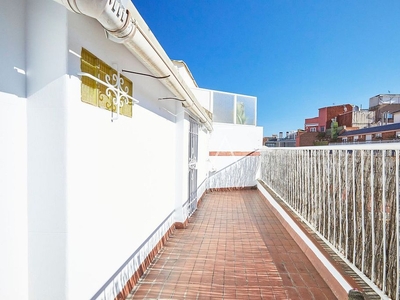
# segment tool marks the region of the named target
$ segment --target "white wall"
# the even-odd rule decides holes
[[[29,299],[66,299],[67,287],[65,283],[67,267],[66,262],[67,242],[66,238],[67,224],[67,216],[66,207],[67,203],[66,182],[66,132],[65,121],[66,91],[65,80],[60,78],[29,97],[27,105],[28,117],[28,209],[29,247]]]
[[[33,1],[27,1],[27,90],[28,98],[27,103],[28,189],[29,279],[29,299],[66,299],[67,295],[66,273],[67,269],[66,261],[67,245],[66,233],[67,227],[66,202],[67,204],[66,183],[66,129],[65,125],[66,115],[66,86],[63,76],[66,72],[66,40],[67,35],[66,20],[66,11],[58,4],[52,1],[44,0]]]
[[[187,162],[177,154],[177,146],[187,147],[185,140],[177,139],[177,103],[173,101],[158,101],[159,97],[170,96],[169,92],[160,81],[152,78],[128,74],[124,74],[132,80],[134,87],[134,96],[141,102],[133,107],[133,118],[121,117],[117,121],[111,122],[109,112],[81,102],[80,97],[80,81],[76,74],[80,69],[80,58],[69,51],[68,110],[66,122],[67,130],[67,204],[68,250],[67,255],[68,277],[68,299],[87,299],[94,295],[109,278],[174,209],[177,201],[176,189],[185,191],[186,187],[182,182],[176,182],[177,173],[176,160]],[[116,64],[119,69],[125,69],[146,73],[150,72],[122,45],[116,44],[105,39],[103,29],[96,21],[83,16],[69,13],[69,50],[79,54],[82,46],[110,65]]]
[[[210,169],[209,150],[209,144],[210,134],[204,127],[199,129],[198,151],[198,159],[197,168],[198,172],[197,175],[198,185],[199,185],[208,177]]]
[[[190,124],[188,119],[188,115],[185,113],[183,108],[181,107],[177,116],[176,129],[176,138],[175,142],[176,148],[176,160],[175,167],[176,171],[174,187],[176,192],[174,205],[175,213],[174,220],[181,223],[186,220],[186,214],[182,207],[182,206],[188,199],[188,155],[189,151],[188,147],[189,139],[189,132]]]
[[[0,165],[0,299],[28,299],[28,250],[27,221],[27,172],[26,168],[27,156],[26,110],[25,87],[25,75],[17,72],[15,68],[25,71],[25,0],[17,0],[3,3],[0,12],[0,30],[1,34],[0,63]]]
[[[243,156],[234,156],[236,152],[245,152],[249,153],[262,147],[263,128],[261,127],[246,125],[237,125],[231,124],[213,123],[214,130],[211,134],[209,145],[210,152],[217,152],[216,156],[210,156],[211,167],[213,171],[217,171],[240,159]],[[221,152],[228,152],[227,156]]]
[[[164,219],[174,208],[175,191],[174,187],[175,169],[175,128],[173,123],[137,105],[133,107],[133,119],[122,117],[111,124],[108,112],[81,102],[79,97],[80,93],[80,81],[72,78],[69,88],[67,160],[68,178],[68,269],[69,299],[90,298],[111,276]]]
[[[26,100],[7,94],[0,92],[0,102],[1,104],[0,115],[0,223],[0,299],[27,299],[28,292],[27,243],[27,209],[26,164],[27,160],[26,143]]]
[[[191,90],[196,97],[200,104],[205,108],[211,112],[212,112],[212,92],[213,91],[204,89],[196,88],[192,88]]]
[[[2,3],[0,11],[1,38],[0,43],[1,47],[0,48],[0,70],[1,74],[0,87],[0,91],[20,97],[24,98],[26,94],[25,89],[25,76],[17,72],[14,68],[18,68],[25,72],[25,24],[25,0],[17,0],[13,1],[9,1],[6,3]]]
[[[79,54],[83,46],[110,65],[141,72],[147,71],[129,52],[123,45],[119,45],[105,39],[102,27],[96,20],[68,12],[64,7],[52,1],[40,0],[29,5],[28,71],[28,103],[27,108],[28,148],[29,284],[29,299],[87,299],[93,296],[136,249],[173,210],[175,205],[176,149],[175,134],[176,102],[159,102],[157,97],[170,96],[169,92],[159,81],[146,77],[127,75],[134,83],[134,97],[140,99],[140,104],[133,107],[133,119],[122,117],[112,124],[109,112],[81,102],[80,97],[80,80],[76,74],[80,71]]]
[[[0,112],[0,238],[0,261],[0,299],[87,299],[94,295],[109,278],[168,215],[187,200],[188,160],[188,135],[189,123],[179,102],[159,101],[158,98],[172,96],[162,83],[152,78],[127,75],[134,83],[134,96],[141,102],[133,107],[133,118],[120,117],[119,121],[110,123],[110,112],[80,102],[80,78],[76,75],[80,70],[79,52],[83,46],[109,64],[117,63],[118,68],[148,73],[145,67],[123,46],[107,40],[101,27],[96,20],[68,12],[62,5],[50,0],[25,1],[25,0],[8,1],[0,12],[2,28],[13,28],[2,41],[8,41],[0,50],[3,59],[1,63],[0,101],[3,108]],[[208,147],[203,144],[199,153],[199,183],[206,177]],[[203,132],[200,136],[201,144],[207,140],[208,135]],[[14,66],[26,71],[26,75],[17,73]],[[177,216],[176,221],[183,221],[186,216]],[[24,20],[25,5],[27,13],[25,27]]]
[[[400,112],[395,112],[397,113],[393,113],[394,123],[400,123]]]

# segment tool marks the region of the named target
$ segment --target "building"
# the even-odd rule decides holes
[[[0,111],[0,239],[2,243],[0,254],[1,299],[113,299],[124,290],[135,272],[169,234],[174,226],[184,228],[188,218],[194,211],[201,193],[199,189],[211,170],[210,155],[213,134],[225,135],[211,119],[218,112],[211,107],[204,108],[193,91],[197,88],[194,79],[180,70],[183,63],[173,64],[130,0],[98,0],[94,6],[91,0],[17,0],[7,2],[2,6],[0,22],[7,31],[3,31],[1,52]],[[254,137],[243,149],[237,149],[232,132],[225,134],[234,151],[250,151],[263,136],[256,137],[256,115],[248,115],[253,118],[254,125],[244,125]]]
[[[298,134],[298,131],[287,131],[285,137],[283,137],[283,132],[280,132],[279,135],[274,135],[271,137],[264,137],[263,141],[263,145],[269,147],[295,147],[296,145],[296,138]]]
[[[352,110],[344,112],[336,117],[337,122],[339,127],[343,127],[347,129],[353,128],[354,129],[358,129],[368,127],[370,127],[373,121],[375,113],[366,109],[361,109],[357,106],[353,106]]]
[[[200,88],[195,81],[187,65],[181,61],[173,61],[183,78],[187,80],[191,90],[207,113],[213,119],[213,129],[208,140],[209,156],[208,161],[210,169],[213,172],[222,169],[240,159],[246,156],[250,153],[262,147],[262,142],[263,128],[257,125],[257,98],[252,96]]]
[[[372,110],[373,110],[379,106],[391,104],[400,104],[400,94],[392,94],[388,93],[390,94],[379,94],[370,98],[369,101],[369,109]]]
[[[355,130],[345,131],[339,135],[339,141],[346,143],[349,142],[356,142],[361,143],[370,142],[377,141],[375,142],[392,141],[398,141],[400,137],[400,123],[393,123],[391,124],[371,127]]]
[[[322,124],[320,127],[319,121],[319,117],[312,117],[314,118],[309,118],[305,119],[305,123],[304,128],[306,132],[317,132],[321,131],[321,129],[325,130],[325,128]],[[321,128],[322,127],[324,128]]]
[[[374,118],[371,126],[377,126],[389,124],[394,122],[393,117],[393,112],[400,110],[400,94],[379,94],[369,99],[369,110],[374,113]]]
[[[339,105],[327,107],[319,108],[319,113],[318,117],[309,118],[305,119],[305,125],[304,129],[308,132],[324,132],[331,127],[332,119],[337,118],[338,115],[348,112],[353,110],[353,106],[349,104],[345,104],[343,105]]]
[[[377,142],[386,141],[392,141],[398,139],[400,132],[398,124],[399,122],[398,113],[400,109],[400,94],[379,94],[369,99],[369,110],[362,113],[365,115],[353,116],[353,120],[357,120],[353,123],[353,127],[345,127],[345,131],[339,135],[339,139],[343,142],[367,142],[379,141]],[[361,125],[365,122],[368,122],[367,126],[354,126],[357,125]],[[345,116],[338,116],[338,120],[342,120]]]

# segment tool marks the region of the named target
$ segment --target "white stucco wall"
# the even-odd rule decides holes
[[[394,114],[393,112],[394,123],[400,123],[400,112],[395,112]]]
[[[181,207],[188,197],[188,140],[189,120],[180,103],[173,101],[159,101],[158,98],[172,95],[159,80],[126,74],[134,83],[134,96],[141,102],[133,107],[133,118],[120,117],[118,121],[110,122],[110,112],[80,102],[80,78],[76,75],[80,70],[79,52],[83,46],[108,64],[135,71],[148,73],[147,69],[123,46],[107,40],[101,26],[96,20],[68,12],[62,5],[50,0],[25,1],[18,0],[8,3],[0,12],[2,28],[13,28],[12,35],[4,47],[0,47],[0,54],[8,59],[1,60],[0,102],[3,108],[0,112],[0,242],[0,299],[90,299],[138,247],[174,209]],[[199,146],[199,185],[207,174],[208,133],[201,131]],[[185,216],[177,213],[175,221],[184,221]],[[26,75],[16,72],[15,67],[20,68]],[[25,24],[23,11],[25,7],[27,12]]]
[[[69,299],[90,298],[111,276],[164,219],[174,209],[175,191],[174,187],[175,169],[175,124],[137,105],[133,109],[133,119],[121,117],[118,121],[111,123],[108,112],[80,102],[80,80],[71,79],[69,91],[67,154],[68,184],[68,267]]]
[[[98,290],[150,234],[175,208],[179,208],[187,199],[187,161],[189,124],[186,117],[179,121],[184,114],[179,102],[170,101],[158,101],[159,97],[167,96],[171,93],[156,79],[128,74],[134,85],[134,96],[141,102],[133,107],[133,118],[120,117],[117,122],[110,122],[110,112],[80,102],[80,81],[76,74],[80,69],[80,60],[74,53],[79,54],[83,46],[110,65],[115,65],[117,68],[149,73],[129,52],[123,45],[119,45],[105,39],[103,29],[96,21],[83,16],[68,13],[68,60],[68,74],[65,78],[66,106],[62,120],[65,127],[65,156],[66,238],[67,248],[65,256],[67,291],[66,299],[87,299],[94,295]],[[184,217],[178,214],[175,221],[184,221]]]
[[[25,4],[25,0],[16,0],[3,5],[0,11],[0,33],[1,38],[0,61],[0,163],[0,299],[27,299],[28,293],[28,247],[27,224],[27,172],[26,168],[27,158],[27,148],[25,82],[26,77],[25,73]],[[20,70],[19,74],[16,68]]]
[[[66,87],[64,76],[67,64],[67,18],[66,11],[55,2],[46,0],[27,1],[27,34],[26,43],[27,79],[27,136],[28,158],[27,166],[28,204],[28,229],[29,245],[28,249],[29,283],[29,299],[67,299],[67,248],[67,189],[66,174],[67,170],[66,159]]]
[[[211,112],[212,112],[212,92],[211,90],[196,88],[192,88],[191,90],[198,100],[201,105],[205,108]]]
[[[117,121],[111,122],[109,112],[81,102],[80,97],[80,81],[75,75],[79,70],[80,63],[79,58],[69,52],[69,71],[71,78],[68,82],[67,154],[68,184],[68,254],[68,299],[90,298],[174,209],[178,201],[176,197],[176,146],[182,144],[187,147],[182,139],[176,140],[176,101],[159,101],[156,99],[170,94],[160,81],[152,78],[128,74],[124,74],[132,80],[134,87],[134,96],[141,102],[133,107],[133,118],[120,117]],[[108,64],[118,68],[148,73],[147,69],[142,66],[123,45],[119,45],[105,39],[103,29],[95,20],[69,13],[69,50],[79,54],[83,46]],[[184,191],[182,184],[178,182],[177,188]]]
[[[198,185],[199,185],[208,177],[210,169],[209,150],[209,144],[210,134],[204,127],[199,129],[199,135],[198,152],[197,175]]]
[[[1,103],[0,115],[0,224],[0,299],[27,299],[28,291],[28,265],[27,208],[27,192],[26,179],[27,175],[26,166],[27,161],[26,122],[26,100],[6,93],[0,92],[0,105]]]
[[[235,152],[244,152],[249,153],[262,147],[263,131],[262,127],[246,125],[238,125],[230,124],[214,123],[214,130],[211,134],[210,138],[209,147],[210,152],[217,152],[215,156],[210,156],[211,167],[213,171],[217,171],[240,159],[243,156],[235,156]]]
[[[1,53],[0,66],[1,77],[0,84],[0,91],[9,94],[24,98],[26,94],[25,89],[25,75],[17,72],[14,68],[18,68],[22,71],[26,71],[25,42],[26,35],[25,34],[26,23],[25,18],[25,0],[17,0],[8,2],[7,4],[3,3],[0,12],[0,34],[1,38],[0,45],[0,55]]]

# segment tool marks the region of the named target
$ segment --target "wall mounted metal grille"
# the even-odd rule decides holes
[[[114,113],[118,113],[127,117],[132,117],[132,107],[133,83],[126,77],[121,74],[98,58],[86,49],[82,48],[81,55],[81,70],[84,74],[88,74],[98,79],[97,81],[87,76],[82,76],[81,93],[81,101],[108,110]],[[115,93],[119,93],[121,91],[119,98]],[[104,82],[106,84],[101,84],[100,82]]]

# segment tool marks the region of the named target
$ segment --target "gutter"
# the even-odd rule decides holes
[[[134,6],[129,0],[126,4],[127,8],[124,7],[120,0],[53,0],[63,5],[72,12],[94,18],[102,25],[105,31],[107,38],[117,43],[124,44],[130,52],[156,76],[160,76],[171,75],[161,81],[177,98],[183,100],[182,105],[200,119],[200,122],[210,131],[212,131],[212,121],[204,109],[184,81],[169,58],[147,26],[144,20]],[[146,32],[143,28],[147,28]]]

